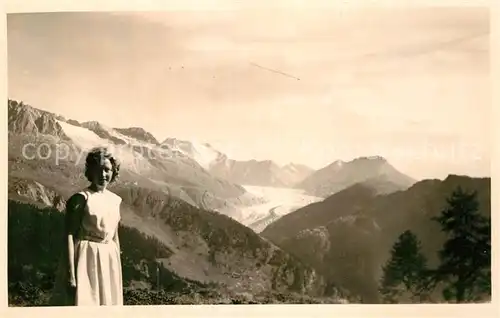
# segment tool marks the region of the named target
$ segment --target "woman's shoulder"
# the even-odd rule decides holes
[[[85,203],[88,198],[88,192],[87,194],[84,190],[73,193],[66,202],[67,207],[77,207],[85,204]]]
[[[118,202],[119,204],[122,200],[122,198],[120,196],[113,192],[108,190],[106,190],[106,194],[109,198]]]
[[[75,192],[70,196],[70,200],[72,198],[77,199],[77,198],[81,200],[82,199],[83,199],[87,200],[90,194],[88,189],[86,188],[84,189],[82,189]]]

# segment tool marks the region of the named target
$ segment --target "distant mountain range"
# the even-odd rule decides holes
[[[9,101],[9,157],[16,157],[17,163],[34,163],[23,156],[23,151],[35,153],[37,149],[47,150],[46,145],[51,146],[49,157],[37,161],[39,165],[52,163],[58,166],[71,163],[76,179],[83,171],[84,159],[82,155],[93,146],[106,145],[113,148],[121,162],[123,171],[119,182],[132,183],[166,191],[172,195],[196,206],[214,210],[221,210],[233,217],[238,218],[239,207],[259,203],[261,199],[249,193],[240,185],[215,177],[206,170],[193,158],[175,148],[158,143],[151,134],[140,128],[115,129],[95,121],[79,123],[51,113],[39,110],[31,106]],[[23,174],[23,170],[13,169],[12,174]],[[86,180],[79,179],[80,184]]]
[[[291,187],[311,174],[314,170],[304,165],[291,163],[282,167],[270,160],[259,161],[255,160],[250,160],[244,161],[231,159],[225,154],[219,151],[207,143],[196,143],[191,141],[181,140],[174,138],[167,138],[162,144],[181,152],[195,160],[214,176],[237,184],[248,185],[284,187]]]
[[[190,141],[170,137],[161,142],[141,127],[113,128],[97,121],[80,122],[9,99],[8,104],[9,123],[9,157],[17,157],[17,162],[34,163],[18,155],[22,153],[21,144],[33,143],[40,149],[49,144],[52,149],[51,154],[42,162],[59,161],[56,166],[61,167],[69,162],[73,162],[72,167],[65,169],[64,174],[72,170],[76,179],[83,170],[83,155],[85,151],[97,145],[108,145],[116,152],[122,164],[122,175],[119,182],[158,189],[197,207],[221,212],[248,226],[260,231],[265,226],[287,213],[294,211],[298,202],[306,202],[304,195],[310,195],[312,201],[314,197],[326,197],[359,182],[367,182],[377,188],[379,193],[388,193],[406,188],[415,181],[400,173],[381,157],[361,157],[348,162],[336,161],[324,168],[316,171],[302,164],[290,163],[282,167],[270,160],[259,161],[255,160],[240,161],[232,159],[209,144]],[[256,195],[245,190],[243,186],[253,186],[287,188],[294,188],[307,191],[303,195],[296,191],[297,199],[287,195],[285,201],[280,194],[279,202],[269,202],[272,198]],[[23,169],[13,169],[12,176],[24,176]],[[86,181],[80,178],[77,184],[82,184]],[[42,180],[47,177],[41,173]],[[254,206],[258,208],[247,209]]]
[[[239,184],[268,186],[281,187],[291,187],[311,174],[314,170],[304,165],[290,163],[284,166],[279,166],[271,160],[261,161],[254,160],[242,161],[238,161],[227,158],[227,156],[220,156],[210,167],[209,171],[216,176]]]
[[[360,157],[350,161],[346,162],[338,160],[327,166],[313,173],[297,184],[296,187],[306,190],[309,194],[321,197],[327,197],[360,182],[369,182],[378,193],[389,193],[400,190],[406,189],[417,181],[397,170],[384,158],[380,156],[373,156],[371,157]]]
[[[309,195],[326,197],[361,181],[377,183],[381,194],[408,188],[415,180],[399,172],[382,157],[360,157],[348,162],[337,161],[317,171],[302,164],[290,163],[282,167],[270,160],[234,160],[207,143],[198,143],[171,137],[160,142],[150,133],[139,127],[113,128],[97,121],[79,122],[14,101],[9,101],[9,133],[39,134],[52,136],[73,144],[71,148],[86,150],[95,145],[106,144],[114,146],[119,152],[126,167],[135,172],[164,184],[188,187],[196,184],[207,190],[207,194],[195,195],[186,192],[185,188],[173,190],[190,203],[201,204],[199,197],[214,196],[213,202],[218,202],[206,208],[223,209],[231,215],[237,211],[221,202],[229,197],[241,196],[245,191],[240,185],[284,187],[292,187],[305,190]],[[250,204],[254,203],[257,198],[250,198]]]
[[[282,167],[269,160],[263,161],[250,160],[246,161],[241,161],[230,159],[224,154],[207,143],[200,143],[172,138],[168,138],[162,142],[158,141],[152,134],[140,127],[118,128],[113,128],[96,121],[80,122],[71,119],[67,119],[60,115],[50,113],[16,101],[9,101],[9,132],[16,133],[51,135],[66,140],[71,140],[78,148],[87,149],[94,145],[103,144],[110,144],[114,146],[131,146],[140,154],[151,153],[168,155],[170,160],[182,162],[193,167],[198,166],[215,177],[235,184],[267,186],[290,187],[307,177],[314,170],[304,165],[291,163]],[[131,153],[127,152],[123,155],[130,158]]]

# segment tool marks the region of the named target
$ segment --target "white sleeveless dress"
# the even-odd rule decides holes
[[[67,281],[67,265],[63,266],[66,260],[62,260],[61,273],[55,287],[54,297],[52,303],[62,305],[90,306],[109,305],[123,305],[123,284],[120,251],[117,245],[113,239],[118,230],[118,225],[121,218],[120,213],[121,197],[107,190],[101,193],[86,190],[79,192],[87,198],[87,207],[84,212],[78,236],[75,240],[75,273],[77,286],[75,295],[67,295],[66,289]]]

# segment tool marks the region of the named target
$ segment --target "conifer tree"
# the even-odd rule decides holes
[[[443,296],[448,300],[453,300],[458,303],[474,301],[486,294],[491,295],[491,220],[479,214],[479,204],[477,198],[477,190],[469,193],[458,187],[447,200],[447,206],[438,217],[432,218],[441,225],[442,229],[447,235],[447,239],[439,253],[441,263],[435,271],[433,276],[435,281],[444,285]]]
[[[416,300],[421,300],[424,296],[422,287],[426,271],[426,267],[427,261],[425,257],[421,252],[421,246],[419,241],[414,233],[408,230],[401,234],[393,246],[391,252],[391,257],[383,268],[380,291],[383,297],[383,301],[392,303],[400,301],[408,301],[413,302]]]

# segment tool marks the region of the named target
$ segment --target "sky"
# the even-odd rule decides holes
[[[209,143],[232,158],[240,160],[272,160],[279,164],[300,163],[318,169],[338,159],[348,161],[360,156],[381,155],[400,171],[417,179],[443,178],[452,173],[479,176],[490,176],[490,118],[489,11],[481,8],[345,8],[311,9],[259,9],[204,11],[50,13],[8,14],[8,97],[80,121],[95,120],[112,127],[140,126],[153,134],[160,142],[169,137]]]

